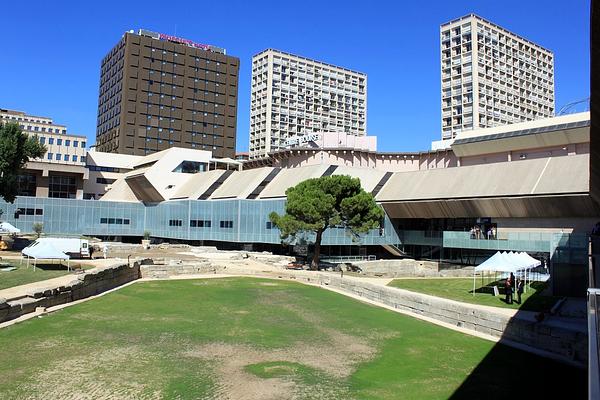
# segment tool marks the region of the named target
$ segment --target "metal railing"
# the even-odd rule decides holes
[[[600,324],[599,318],[600,304],[600,271],[598,271],[600,256],[600,237],[594,236],[589,239],[588,249],[589,251],[589,286],[587,294],[588,340],[588,399],[596,399],[600,398]]]
[[[600,301],[600,289],[596,288],[589,288],[587,296],[588,298],[588,359],[588,387],[589,399],[596,399],[600,398],[600,352],[599,354],[600,345],[599,341],[600,337],[600,321],[598,321]]]
[[[322,256],[320,260],[333,263],[341,263],[357,261],[372,261],[376,260],[376,256],[374,255],[367,255],[363,256]]]

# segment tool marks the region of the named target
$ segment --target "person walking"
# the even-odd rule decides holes
[[[524,282],[522,279],[518,279],[517,282],[516,288],[517,294],[517,303],[520,305],[522,301],[522,294],[524,290]]]

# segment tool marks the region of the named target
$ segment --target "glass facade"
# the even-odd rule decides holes
[[[160,238],[196,241],[217,241],[237,243],[256,243],[277,244],[281,243],[279,230],[266,224],[269,220],[268,215],[273,211],[284,213],[285,199],[269,200],[187,200],[163,202],[155,205],[145,205],[141,203],[26,197],[18,197],[13,205],[0,200],[0,207],[4,212],[3,217],[23,232],[32,232],[32,224],[39,222],[44,223],[44,232],[50,234],[104,236],[142,236],[145,230],[151,231],[151,236]],[[374,230],[356,239],[343,229],[332,228],[326,231],[323,238],[323,245],[376,245],[400,242],[389,218],[385,218],[384,229]],[[15,220],[14,215],[19,208],[30,208],[43,210],[43,215],[21,215]],[[308,237],[298,239],[312,239]]]
[[[17,197],[14,204],[0,201],[3,219],[25,232],[32,232],[33,223],[43,223],[45,233],[59,235],[120,236],[143,236],[144,231],[149,231],[153,237],[186,241],[211,241],[235,243],[281,244],[280,231],[269,222],[269,215],[272,211],[284,213],[285,199],[256,200],[238,199],[216,200],[182,200],[150,204],[53,198]],[[395,228],[386,215],[383,228],[374,230],[357,238],[344,229],[332,228],[324,232],[322,244],[326,246],[349,246],[390,245],[405,249],[412,255],[411,248],[429,248],[428,253],[418,253],[422,258],[443,259],[439,251],[450,253],[456,249],[470,249],[486,254],[497,251],[523,251],[549,254],[554,262],[584,263],[587,259],[587,234],[521,232],[505,233],[494,239],[473,239],[469,232],[404,230]],[[297,243],[312,242],[315,238],[309,234],[297,238]]]

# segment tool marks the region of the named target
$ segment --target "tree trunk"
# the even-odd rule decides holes
[[[315,247],[315,249],[313,259],[311,265],[311,270],[318,270],[318,268],[320,257],[320,251],[322,236],[323,231],[322,230],[318,230],[316,234]]]

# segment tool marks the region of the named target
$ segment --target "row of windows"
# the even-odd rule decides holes
[[[0,118],[11,119],[12,119],[16,121],[22,121],[36,123],[42,123],[51,124],[51,121],[35,119],[30,119],[26,117],[19,117],[12,115],[4,115],[0,117]]]
[[[64,146],[69,147],[71,147],[71,140],[69,139],[64,139],[64,141],[63,140],[62,138],[57,138],[56,141],[56,145],[62,146],[64,142]],[[84,141],[79,142],[78,140],[73,140],[72,145],[72,147],[78,147],[85,148],[86,146],[86,142]],[[49,139],[48,137],[48,144],[51,145],[55,144],[55,138],[50,137]],[[39,141],[42,145],[46,143],[46,138],[42,136],[43,137],[39,137]]]
[[[120,172],[120,170],[119,168],[111,167],[100,166],[92,165],[86,165],[87,168],[91,171],[110,172]]]
[[[112,218],[100,218],[100,223],[103,224],[111,224],[126,225],[130,225],[130,219]]]
[[[19,219],[19,216],[22,215],[32,216],[33,215],[39,216],[43,215],[43,209],[35,208],[17,208],[14,214],[14,219]]]
[[[85,156],[81,156],[80,158],[76,155],[71,156],[68,154],[63,155],[59,153],[53,154],[55,153],[48,152],[47,154],[47,158],[48,160],[52,160],[54,159],[60,161],[69,161],[78,162],[78,158],[81,162],[85,162],[86,158]]]
[[[209,228],[213,225],[211,220],[190,220],[190,227],[204,227]],[[233,220],[221,220],[220,223],[220,228],[224,228],[228,229],[233,228]],[[180,227],[182,226],[182,220],[169,220],[169,226]]]
[[[101,184],[111,184],[115,182],[117,180],[115,179],[107,178],[97,177],[96,179],[96,183]]]
[[[28,126],[23,125],[19,125],[21,129],[25,129],[29,131],[33,131],[35,132],[42,131],[40,132],[59,133],[66,134],[66,129],[50,128],[33,126],[27,125]]]
[[[190,227],[196,227],[200,228],[204,227],[209,228],[213,225],[212,224],[211,220],[190,220]]]

